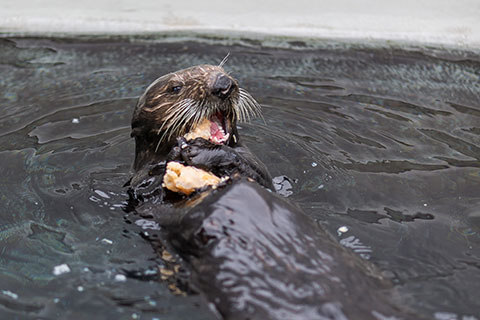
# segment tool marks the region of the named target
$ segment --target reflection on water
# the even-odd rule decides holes
[[[200,63],[218,63],[230,51],[230,58],[226,67],[263,105],[266,126],[260,119],[239,129],[249,146],[268,166],[286,195],[323,224],[343,245],[379,266],[396,285],[399,296],[418,312],[437,319],[480,319],[477,286],[480,278],[480,56],[464,52],[449,52],[430,49],[374,49],[327,43],[301,49],[270,49],[254,43],[227,45],[187,41],[68,40],[15,38],[0,40],[0,161],[3,175],[0,187],[0,313],[4,319],[19,316],[24,318],[165,319],[212,319],[200,296],[171,295],[166,283],[160,283],[159,266],[165,263],[142,237],[145,225],[132,223],[121,208],[127,196],[122,186],[128,179],[133,158],[133,142],[129,136],[129,120],[137,97],[152,80],[165,73]],[[69,271],[55,276],[54,268],[66,264]]]

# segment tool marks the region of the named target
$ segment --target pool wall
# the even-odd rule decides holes
[[[226,32],[255,35],[255,34],[279,36],[355,40],[363,41],[368,40],[399,43],[404,42],[458,47],[476,49],[480,49],[480,0],[405,0],[401,1],[355,0],[320,1],[296,0],[288,2],[243,0],[239,1],[200,1],[186,0],[170,1],[93,0],[71,1],[49,0],[0,0],[0,33],[6,34],[77,35],[107,34],[118,35],[150,34],[174,31],[189,31],[213,33]]]

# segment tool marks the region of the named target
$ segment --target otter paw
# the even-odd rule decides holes
[[[182,159],[186,164],[190,165],[208,167],[212,163],[212,159],[211,159],[214,154],[215,153],[211,151],[216,149],[216,146],[212,144],[212,143],[201,138],[198,138],[186,144],[181,148],[181,155]]]

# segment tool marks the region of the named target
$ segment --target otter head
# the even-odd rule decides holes
[[[134,169],[138,170],[147,164],[163,160],[176,142],[177,138],[183,136],[207,119],[212,123],[211,130],[213,130],[210,142],[232,146],[238,143],[238,137],[236,125],[237,121],[246,121],[252,116],[260,115],[260,107],[248,92],[238,86],[238,82],[226,73],[221,66],[205,65],[200,65],[165,75],[154,81],[146,90],[140,98],[134,111],[132,122],[132,135],[135,139],[136,145],[136,153]]]

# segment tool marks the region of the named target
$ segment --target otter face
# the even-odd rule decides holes
[[[200,65],[165,75],[154,81],[146,90],[140,98],[133,114],[132,127],[132,136],[136,137],[137,151],[137,159],[139,151],[139,144],[142,144],[141,149],[149,148],[150,153],[164,153],[175,141],[177,137],[182,137],[208,119],[211,142],[221,144],[231,145],[237,143],[236,128],[237,121],[247,121],[252,116],[260,116],[260,106],[248,92],[238,86],[238,82],[226,73],[221,66],[205,65]]]

